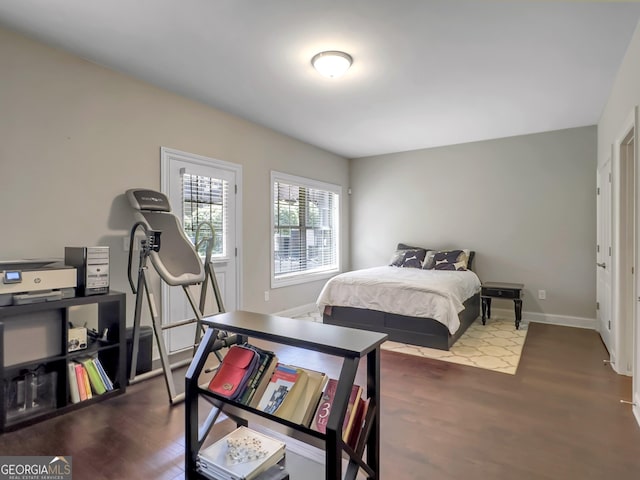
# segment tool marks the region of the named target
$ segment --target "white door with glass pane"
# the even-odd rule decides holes
[[[212,224],[214,232],[213,267],[223,301],[224,310],[228,311],[237,309],[239,304],[239,274],[238,245],[240,238],[238,227],[242,224],[239,220],[240,207],[237,192],[241,178],[241,166],[209,158],[165,148],[162,148],[162,190],[168,197],[174,213],[181,219],[186,234],[195,244],[197,228],[201,225],[199,238],[209,237],[211,229],[206,224]],[[163,324],[175,323],[184,320],[194,318],[194,313],[182,288],[162,285]],[[170,353],[192,346],[195,336],[195,324],[168,329],[164,338]],[[219,313],[211,286],[207,293],[205,316]],[[200,297],[200,287],[192,287],[197,302]],[[203,244],[198,250],[203,261],[206,251]]]

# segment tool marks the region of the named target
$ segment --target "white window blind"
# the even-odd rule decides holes
[[[339,197],[340,187],[311,180],[272,172],[273,208],[273,278],[275,286],[297,282],[301,277],[338,271],[339,267],[339,237],[338,233],[339,219]]]
[[[227,257],[227,242],[228,214],[227,210],[229,185],[227,181],[219,179],[182,172],[182,180],[183,227],[189,239],[195,244],[196,231],[201,224],[209,222],[214,228],[214,240],[213,257]],[[199,239],[210,236],[211,229],[204,225],[200,230]],[[206,245],[202,244],[199,249],[199,255],[204,256],[206,252]]]

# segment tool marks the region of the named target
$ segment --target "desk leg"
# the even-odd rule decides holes
[[[490,319],[491,315],[491,298],[487,297],[482,297],[482,322],[484,326],[486,323],[486,318]]]
[[[521,322],[522,310],[522,299],[514,299],[515,315],[515,323],[516,329],[519,329],[519,326]]]

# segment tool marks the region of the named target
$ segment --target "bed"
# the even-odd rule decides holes
[[[323,316],[324,323],[387,333],[390,340],[394,341],[444,350],[448,350],[466,330],[480,316],[480,280],[471,269],[474,252],[469,250],[426,250],[399,244],[395,257],[402,256],[400,261],[392,261],[390,265],[358,270],[337,275],[328,281],[323,288],[316,303]],[[465,252],[464,262],[455,263],[453,268],[439,268],[429,267],[429,255],[433,259],[434,252]]]

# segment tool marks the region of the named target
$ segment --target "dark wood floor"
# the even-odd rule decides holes
[[[602,361],[606,354],[597,333],[593,331],[531,323],[519,369],[515,376],[384,351],[381,355],[382,407],[381,478],[397,480],[424,479],[504,480],[523,479],[640,479],[640,431],[629,406],[619,403],[620,399],[630,399],[631,379],[614,374]],[[158,377],[129,387],[125,395],[18,431],[0,435],[0,455],[72,455],[75,480],[124,479],[184,479],[184,406],[170,407],[162,378]],[[334,359],[294,350],[280,351],[281,359],[336,374],[337,364]]]

